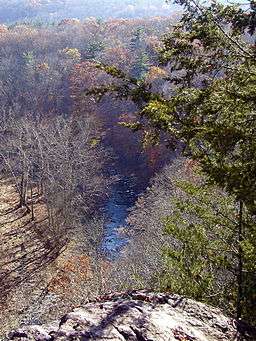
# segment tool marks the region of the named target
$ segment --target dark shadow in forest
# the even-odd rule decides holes
[[[43,247],[38,250],[34,250],[28,253],[23,254],[22,256],[18,258],[0,265],[0,268],[3,269],[3,266],[10,265],[17,263],[18,265],[12,269],[0,272],[0,301],[5,299],[6,295],[20,284],[28,280],[36,273],[41,269],[52,263],[65,249],[66,242],[53,245],[51,249],[47,249]]]

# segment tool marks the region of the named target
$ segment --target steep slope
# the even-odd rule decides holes
[[[55,231],[51,230],[48,225],[48,218],[46,208],[39,194],[33,195],[33,209],[35,218],[33,220],[30,211],[25,207],[19,207],[19,198],[14,184],[7,179],[0,179],[1,198],[0,211],[0,240],[1,244],[0,261],[0,266],[1,270],[0,274],[1,294],[3,296],[9,293],[15,287],[25,281],[35,273],[52,262],[60,253],[65,244],[65,240],[60,240],[56,243],[54,236]],[[29,206],[31,202],[31,198],[29,198]]]
[[[84,238],[78,229],[70,237],[65,231],[60,235],[57,230],[49,226],[47,210],[45,206],[44,199],[35,189],[33,199],[34,219],[26,207],[19,207],[19,196],[13,182],[6,178],[0,178],[0,191],[1,195],[0,206],[0,326],[0,341],[7,330],[18,327],[22,322],[33,323],[38,322],[43,323],[49,319],[59,318],[65,312],[75,306],[98,290],[97,275],[92,276],[93,260],[84,250]],[[31,209],[31,197],[27,204]],[[100,268],[100,260],[96,266]]]

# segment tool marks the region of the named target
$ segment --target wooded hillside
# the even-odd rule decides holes
[[[88,17],[93,17],[101,19],[118,18],[138,18],[154,16],[167,16],[171,15],[173,11],[179,9],[178,6],[167,4],[161,0],[131,0],[127,1],[111,0],[49,0],[51,1],[37,0],[33,1],[29,0],[8,0],[6,1],[0,0],[0,23],[13,23],[17,21],[31,21],[56,22],[65,18],[73,18],[84,19]]]
[[[3,250],[0,260],[0,282],[2,298],[3,331],[20,323],[41,323],[57,317],[71,306],[81,305],[90,298],[107,291],[150,287],[156,291],[173,292],[217,307],[236,320],[255,326],[256,322],[256,123],[255,116],[256,80],[255,50],[256,6],[254,0],[246,4],[199,3],[193,0],[176,0],[184,12],[167,17],[134,18],[145,5],[146,12],[166,10],[166,3],[152,2],[150,9],[145,2],[102,2],[102,7],[89,1],[87,11],[92,4],[95,16],[82,20],[67,18],[53,24],[35,22],[0,25],[0,185],[4,193],[0,211],[0,238]],[[123,5],[135,14],[129,19],[113,18],[106,20],[96,18],[99,11],[111,9],[113,16],[123,10]],[[57,3],[47,2],[18,3],[44,15],[50,8],[58,13]],[[81,2],[72,2],[74,12],[80,9]],[[71,2],[58,2],[69,10]],[[16,10],[14,3],[8,13]]]

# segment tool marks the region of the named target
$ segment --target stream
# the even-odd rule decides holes
[[[104,212],[106,217],[105,226],[105,237],[103,243],[103,250],[106,255],[111,258],[115,258],[119,253],[122,248],[127,244],[128,240],[125,234],[124,228],[127,226],[126,219],[129,213],[129,211],[136,201],[139,195],[144,189],[138,187],[136,178],[132,176],[121,176],[119,180],[113,185],[112,190],[108,199],[105,205]]]

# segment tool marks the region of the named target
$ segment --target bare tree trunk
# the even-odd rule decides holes
[[[52,209],[46,200],[46,204],[48,217],[49,226],[52,227],[54,227],[54,220],[53,216]]]
[[[23,197],[22,201],[24,206],[26,206],[27,200],[27,193],[28,181],[28,177],[25,178],[24,176],[23,187]]]
[[[240,319],[242,315],[242,309],[243,289],[243,260],[242,249],[241,244],[243,240],[243,203],[241,200],[239,203],[239,215],[238,236],[238,244],[239,242],[238,251],[238,261],[237,282],[237,309],[236,316],[237,314],[237,319]]]
[[[23,199],[23,195],[24,179],[24,173],[23,173],[21,178],[20,189],[19,193],[20,197],[20,200],[19,207],[23,207],[24,204]]]
[[[34,210],[33,195],[33,187],[31,184],[31,192],[30,190],[31,194],[30,192],[31,196],[31,218],[33,222],[35,219],[34,214]]]
[[[30,210],[27,204],[27,194],[28,180],[28,176],[23,173],[22,174],[20,186],[20,200],[19,207],[23,207],[25,206],[30,212]]]

